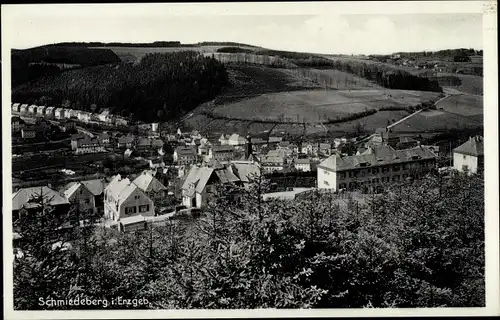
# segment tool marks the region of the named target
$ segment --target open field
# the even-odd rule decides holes
[[[284,71],[298,78],[305,78],[311,83],[319,84],[322,87],[327,87],[340,90],[354,90],[371,88],[384,89],[375,83],[349,73],[333,69],[305,69],[301,68],[299,69],[288,69]]]
[[[398,132],[429,132],[446,131],[452,129],[460,129],[481,127],[483,123],[482,119],[475,118],[464,116],[458,114],[447,112],[443,110],[430,110],[426,111],[423,111],[412,117],[393,127],[391,131]]]
[[[452,113],[454,113],[465,116],[483,115],[483,97],[474,95],[453,95],[448,98],[441,101],[436,105],[438,109],[443,108],[443,110]]]
[[[451,86],[449,87],[460,91],[464,93],[475,95],[483,95],[483,77],[478,76],[474,75],[469,75],[449,73],[437,73],[437,79],[439,83],[441,77],[453,76],[460,79],[461,84],[457,86]],[[440,83],[440,85],[445,86],[445,85]]]
[[[325,90],[309,90],[268,94],[216,107],[213,112],[213,116],[231,119],[268,121],[272,122],[321,123],[370,110],[393,106],[398,107],[407,107],[430,100],[438,99],[438,94],[431,92],[419,92],[395,90],[357,90],[347,91]]]

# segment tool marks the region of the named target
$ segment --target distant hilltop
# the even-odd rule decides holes
[[[184,44],[179,41],[154,41],[156,42],[142,43],[135,43],[113,42],[106,43],[104,42],[64,42],[52,44],[49,44],[37,47],[26,49],[13,49],[13,51],[26,50],[38,48],[49,47],[147,47],[151,48],[166,47],[189,47],[212,46],[238,46],[245,47],[260,48],[257,46],[234,42],[200,42],[192,44]]]

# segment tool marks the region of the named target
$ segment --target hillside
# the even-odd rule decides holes
[[[43,99],[53,105],[60,105],[67,100],[73,108],[82,110],[93,111],[97,108],[110,108],[114,114],[131,117],[133,119],[149,122],[174,118],[194,108],[203,102],[213,99],[228,83],[227,74],[222,64],[212,59],[208,59],[194,52],[178,52],[165,54],[150,54],[144,57],[139,64],[133,65],[127,64],[98,66],[62,72],[54,75],[45,76],[35,81],[14,87],[12,93],[12,101],[18,101],[26,103],[34,103],[38,100]]]

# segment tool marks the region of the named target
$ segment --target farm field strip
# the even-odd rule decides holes
[[[356,91],[341,91],[310,90],[304,91],[283,92],[270,94],[264,94],[253,98],[216,107],[213,111],[214,116],[230,119],[262,121],[274,121],[283,122],[285,118],[290,122],[322,122],[339,117],[350,115],[386,106],[404,107],[414,105],[423,101],[439,98],[437,93],[427,94],[421,94],[421,97],[414,97],[415,92],[405,93],[401,91],[388,91],[387,97],[379,90],[359,92],[366,98],[360,97]]]

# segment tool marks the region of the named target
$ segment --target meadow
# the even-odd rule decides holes
[[[454,113],[465,116],[474,116],[483,114],[483,96],[469,95],[462,94],[460,95],[453,95],[448,98],[441,101],[437,104],[437,108],[452,113]]]
[[[438,99],[438,94],[431,92],[419,92],[396,90],[353,90],[347,91],[323,90],[315,90],[284,92],[260,95],[260,96],[216,107],[213,111],[213,116],[228,119],[251,120],[286,123],[300,123],[304,122],[317,124],[326,123],[332,120],[339,119],[371,110],[377,110],[388,107],[409,107],[426,101]]]

